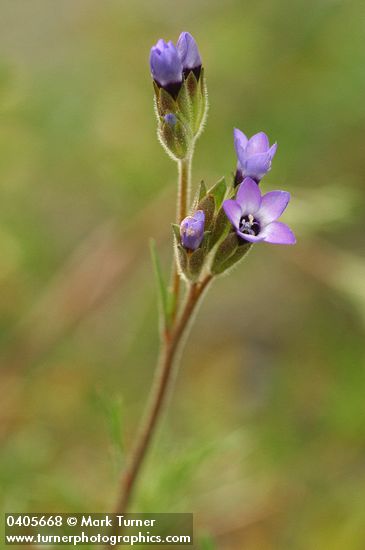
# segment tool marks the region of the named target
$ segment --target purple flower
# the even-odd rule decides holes
[[[259,187],[253,179],[246,177],[238,189],[235,200],[231,199],[224,201],[223,206],[225,212],[228,218],[234,227],[237,235],[246,241],[253,243],[261,241],[276,244],[295,244],[296,240],[294,235],[290,229],[286,224],[277,221],[285,209],[290,199],[290,193],[283,191],[275,191],[269,192],[262,196]]]
[[[198,72],[197,77],[198,79],[202,63],[199,51],[195,40],[190,33],[186,32],[182,32],[180,35],[176,46],[178,51],[179,55],[184,71],[189,72],[187,71],[193,70]]]
[[[204,233],[205,215],[202,210],[197,210],[192,216],[188,216],[181,222],[180,227],[181,242],[184,247],[188,249],[193,250],[197,249],[200,245],[203,239]]]
[[[153,78],[159,86],[164,88],[168,91],[173,92],[179,91],[183,78],[183,67],[177,50],[174,44],[170,40],[168,43],[161,39],[151,48],[150,57],[150,63],[151,73]]]
[[[277,149],[276,143],[270,147],[269,141],[267,136],[264,132],[260,132],[248,139],[243,132],[234,128],[234,143],[238,159],[237,170],[235,180],[238,185],[245,177],[250,177],[258,183],[271,168],[272,161]]]

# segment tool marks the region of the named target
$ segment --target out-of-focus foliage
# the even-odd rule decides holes
[[[138,511],[194,511],[197,549],[362,550],[365,546],[363,494],[365,490],[365,360],[364,156],[365,21],[362,1],[316,0],[239,1],[189,0],[183,2],[98,0],[2,0],[0,22],[0,217],[1,437],[0,480],[5,511],[111,511],[115,499],[120,468],[130,444],[149,388],[158,346],[157,311],[152,268],[148,256],[148,239],[156,237],[166,271],[170,263],[169,250],[174,212],[175,168],[156,140],[148,62],[149,47],[160,37],[176,39],[181,30],[189,30],[197,38],[206,69],[210,106],[207,129],[199,141],[194,162],[194,182],[204,177],[209,185],[234,170],[233,125],[251,134],[262,129],[280,145],[271,170],[262,183],[265,190],[288,189],[293,197],[285,218],[297,234],[298,244],[290,249],[258,244],[239,268],[215,284],[199,314],[184,357],[173,398],[139,484],[134,509]]]

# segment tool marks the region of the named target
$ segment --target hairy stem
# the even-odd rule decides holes
[[[134,448],[132,450],[129,461],[121,479],[119,496],[115,510],[115,514],[121,514],[126,512],[144,459],[154,433],[165,402],[167,393],[171,383],[176,357],[190,321],[203,293],[213,277],[209,274],[202,282],[191,284],[181,313],[162,341],[159,361],[156,369],[155,376],[145,414],[141,423]]]
[[[189,204],[191,183],[191,170],[192,156],[190,156],[185,159],[179,161],[178,164],[179,168],[178,185],[177,210],[176,215],[176,223],[180,224],[187,214],[187,205]],[[171,321],[173,322],[176,316],[178,305],[180,292],[181,280],[177,269],[175,257],[174,257],[172,272],[172,296]]]

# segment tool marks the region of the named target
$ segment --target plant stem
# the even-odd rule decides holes
[[[192,155],[178,162],[178,193],[177,202],[176,223],[180,225],[181,221],[187,216],[187,206],[189,203],[191,183],[191,171]],[[172,295],[171,320],[172,324],[176,316],[178,306],[180,291],[181,279],[178,272],[175,259],[174,257],[172,272]]]
[[[120,486],[120,492],[115,510],[115,514],[123,514],[127,511],[135,484],[143,461],[154,433],[166,399],[167,392],[170,387],[177,353],[194,312],[205,290],[213,277],[208,274],[202,282],[191,284],[186,299],[182,312],[166,335],[161,344],[161,349],[159,361],[146,410],[134,447],[131,452],[130,459],[122,476]]]
[[[180,160],[178,164],[179,168],[178,196],[177,205],[177,223],[179,223],[186,217],[187,213],[187,204],[189,203],[191,182],[191,165],[192,157],[190,154],[186,159]]]

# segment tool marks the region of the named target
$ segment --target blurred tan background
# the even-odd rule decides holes
[[[160,37],[176,40],[181,30],[188,30],[197,38],[207,74],[210,104],[207,128],[197,146],[194,162],[194,183],[203,177],[209,185],[235,168],[232,130],[235,125],[250,135],[263,129],[279,146],[272,170],[263,183],[264,190],[288,189],[293,198],[285,218],[299,238],[296,247],[257,245],[244,264],[213,286],[198,316],[185,353],[171,404],[140,480],[133,510],[195,512],[195,548],[202,550],[364,550],[365,424],[364,406],[365,380],[364,136],[365,30],[364,4],[360,0],[192,1],[0,0],[0,358],[1,439],[0,472],[4,511],[111,511],[116,495],[118,474],[131,441],[149,388],[158,347],[156,300],[147,239],[156,237],[167,271],[170,263],[170,223],[174,218],[175,168],[156,140],[148,59],[150,46]]]

